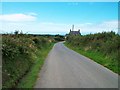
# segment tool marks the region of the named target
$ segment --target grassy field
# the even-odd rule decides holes
[[[38,73],[39,73],[41,68],[44,63],[44,61],[52,47],[53,47],[54,43],[52,43],[49,47],[45,47],[41,50],[38,50],[36,56],[36,61],[34,65],[32,67],[30,71],[29,73],[28,71],[28,73],[21,81],[18,85],[17,88],[33,88],[38,77]]]

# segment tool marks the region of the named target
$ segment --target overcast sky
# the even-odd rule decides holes
[[[2,27],[0,31],[2,31],[0,33],[8,33],[13,32],[16,30],[22,30],[24,34],[25,33],[42,34],[64,34],[69,33],[69,31],[72,26],[73,23],[74,25],[76,30],[80,29],[82,34],[97,33],[97,32],[108,31],[115,31],[117,34],[118,30],[118,3],[116,2],[15,2],[3,2],[2,5],[2,11],[0,14],[0,21],[2,21]]]

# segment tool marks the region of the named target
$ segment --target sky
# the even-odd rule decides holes
[[[73,23],[75,27],[74,31],[75,30],[76,32],[79,28],[81,30],[81,34],[86,35],[84,34],[96,33],[106,31],[115,31],[117,34],[118,30],[118,3],[116,2],[3,2],[1,3],[2,5],[2,12],[0,12],[0,21],[2,21],[2,27],[0,31],[0,33],[12,33],[16,30],[22,31],[23,33],[42,34],[59,34],[63,35],[67,34],[72,27]]]

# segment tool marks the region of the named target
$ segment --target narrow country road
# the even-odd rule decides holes
[[[36,83],[35,88],[118,88],[118,75],[109,70],[102,66],[91,60],[86,57],[79,54],[70,49],[68,49],[61,41],[60,43],[56,43],[50,52],[43,66],[41,71],[40,71],[38,79]]]

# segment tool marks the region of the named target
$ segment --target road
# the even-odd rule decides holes
[[[64,44],[60,42],[61,43],[56,43],[50,52],[43,66],[41,71],[40,72],[36,83],[35,88],[118,88],[118,75],[109,70],[101,65],[86,57],[77,53],[72,50],[67,48]]]

